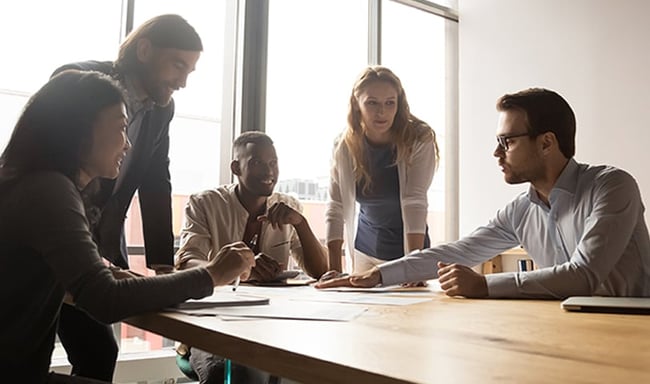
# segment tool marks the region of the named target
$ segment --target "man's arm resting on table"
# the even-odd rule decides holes
[[[380,270],[376,267],[371,268],[373,269],[360,273],[356,273],[352,275],[347,275],[340,277],[318,282],[314,287],[318,288],[347,287],[370,288],[375,287],[382,284],[382,278]]]

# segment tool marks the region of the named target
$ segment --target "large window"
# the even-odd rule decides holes
[[[435,130],[440,151],[440,161],[428,195],[429,206],[428,219],[430,236],[433,244],[445,240],[445,160],[450,152],[445,147],[446,115],[449,101],[445,99],[447,74],[445,53],[447,41],[445,25],[447,21],[443,18],[396,2],[382,0],[381,39],[381,63],[392,69],[400,78],[407,96],[412,113],[429,124]]]
[[[4,148],[19,115],[28,98],[46,82],[54,70],[64,64],[76,61],[93,59],[102,60],[112,60],[117,52],[115,48],[120,39],[122,5],[120,1],[110,0],[101,0],[90,2],[82,0],[53,1],[26,0],[22,1],[3,3],[0,7],[4,16],[0,28],[3,44],[4,57],[0,77],[0,102],[2,113],[0,117],[0,146]]]
[[[368,3],[361,1],[338,1],[325,3],[299,0],[288,0],[279,2],[271,2],[269,7],[267,111],[266,130],[275,143],[280,165],[279,191],[294,193],[302,202],[311,226],[318,238],[325,239],[324,211],[329,177],[330,158],[336,136],[345,129],[348,100],[354,80],[367,63],[368,19]],[[304,16],[294,18],[297,13]]]

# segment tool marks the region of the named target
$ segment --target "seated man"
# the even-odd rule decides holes
[[[437,275],[442,288],[447,295],[477,298],[547,298],[558,299],[579,295],[630,296],[650,296],[650,242],[644,218],[644,207],[635,178],[624,171],[610,166],[594,166],[576,162],[573,158],[575,150],[575,116],[567,102],[555,92],[543,89],[530,89],[505,95],[498,100],[499,122],[497,130],[497,146],[494,154],[508,184],[530,182],[529,190],[515,198],[486,225],[457,241],[412,253],[355,276],[338,278],[320,283],[317,287],[348,286],[368,287],[431,279]],[[527,272],[480,275],[463,264],[474,265],[521,244],[540,269]]]
[[[276,152],[271,138],[262,132],[252,131],[243,133],[233,143],[232,173],[237,176],[238,183],[224,186],[191,195],[185,210],[185,222],[182,230],[180,247],[176,255],[176,268],[181,269],[204,265],[213,258],[223,245],[242,240],[257,254],[255,267],[251,272],[251,280],[270,281],[287,268],[290,255],[308,275],[318,279],[327,269],[327,252],[313,233],[307,221],[301,213],[301,206],[295,198],[273,191],[279,174]],[[222,359],[192,348],[190,352],[190,362],[202,383],[223,382],[223,370]],[[237,382],[258,382],[253,377],[241,378],[242,374],[258,376],[259,372],[234,366],[233,379]],[[208,380],[212,369],[218,377]]]

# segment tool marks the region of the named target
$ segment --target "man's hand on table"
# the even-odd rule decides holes
[[[315,285],[316,288],[347,287],[371,288],[381,284],[381,274],[378,268],[374,267],[368,271],[351,275],[341,274],[337,271],[327,271]]]
[[[438,268],[439,282],[442,290],[449,296],[463,296],[469,298],[484,298],[488,296],[487,282],[484,276],[477,273],[469,267],[457,264],[447,264],[442,262],[438,262]]]

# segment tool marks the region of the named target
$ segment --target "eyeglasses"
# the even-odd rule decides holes
[[[531,135],[528,133],[521,133],[523,134],[507,135],[500,135],[496,136],[496,139],[498,144],[501,149],[505,152],[509,150],[509,139]]]

